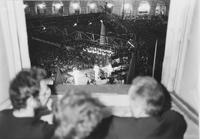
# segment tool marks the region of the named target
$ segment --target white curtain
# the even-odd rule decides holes
[[[199,14],[198,9],[198,3],[197,5],[198,0],[171,0],[170,6],[167,35],[165,53],[163,65],[162,82],[170,91],[174,91],[183,99],[188,103],[195,109],[198,111],[199,88],[198,79],[199,71],[198,69],[199,58],[198,53],[199,38],[197,37],[198,31],[198,23],[197,23],[199,19],[198,14]]]
[[[1,58],[0,63],[1,68],[0,71],[0,109],[2,108],[4,103],[8,98],[8,90],[9,82],[15,75],[18,72],[23,68],[29,68],[30,66],[29,51],[28,52],[27,34],[26,29],[25,16],[23,6],[23,0],[0,0],[0,38],[1,36],[0,43]]]

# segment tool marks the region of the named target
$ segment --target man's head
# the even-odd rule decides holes
[[[162,111],[165,101],[164,93],[163,92],[162,88],[158,82],[153,78],[146,76],[142,77],[137,77],[133,80],[132,85],[129,90],[128,94],[129,94],[130,101],[130,105],[132,112],[135,117],[152,116],[154,116],[159,115]]]
[[[10,86],[10,92],[9,90],[11,102],[13,106],[13,109],[17,110],[29,107],[36,108],[38,108],[41,104],[41,100],[40,102],[41,95],[43,95],[47,88],[45,87],[43,79],[46,77],[46,73],[44,70],[37,68],[33,68],[29,69],[24,69],[17,74],[15,78],[11,81]]]

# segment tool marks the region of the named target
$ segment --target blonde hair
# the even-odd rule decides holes
[[[82,139],[88,136],[101,120],[102,120],[103,116],[102,110],[103,106],[97,99],[92,98],[90,94],[82,91],[69,91],[71,92],[66,92],[65,96],[60,100],[54,110],[56,119],[58,123],[58,126],[55,132],[55,136],[59,138],[60,139],[68,138],[69,139]]]

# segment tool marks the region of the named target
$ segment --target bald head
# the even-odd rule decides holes
[[[146,114],[150,116],[155,116],[160,114],[163,108],[165,100],[164,94],[161,86],[160,85],[154,78],[146,76],[139,76],[134,79],[128,93],[130,98],[131,106],[133,113],[140,113],[144,112]]]

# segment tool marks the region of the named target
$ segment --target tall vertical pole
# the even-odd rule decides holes
[[[131,84],[133,79],[134,77],[135,79],[136,73],[135,75],[136,64],[137,56],[136,58],[137,52],[137,50],[135,50],[132,54],[129,66],[129,69],[127,75],[125,84],[126,83],[127,84]]]
[[[157,50],[157,46],[158,40],[156,40],[154,53],[154,57],[153,66],[152,73],[152,77],[154,77],[155,71],[156,60]]]
[[[122,0],[122,7],[123,5],[122,10],[122,19],[124,19],[124,8],[125,0]]]
[[[106,35],[106,29],[104,24],[102,20],[101,22],[101,27],[100,38],[100,42],[99,40],[100,45],[105,45],[105,43],[106,39],[105,41]]]

